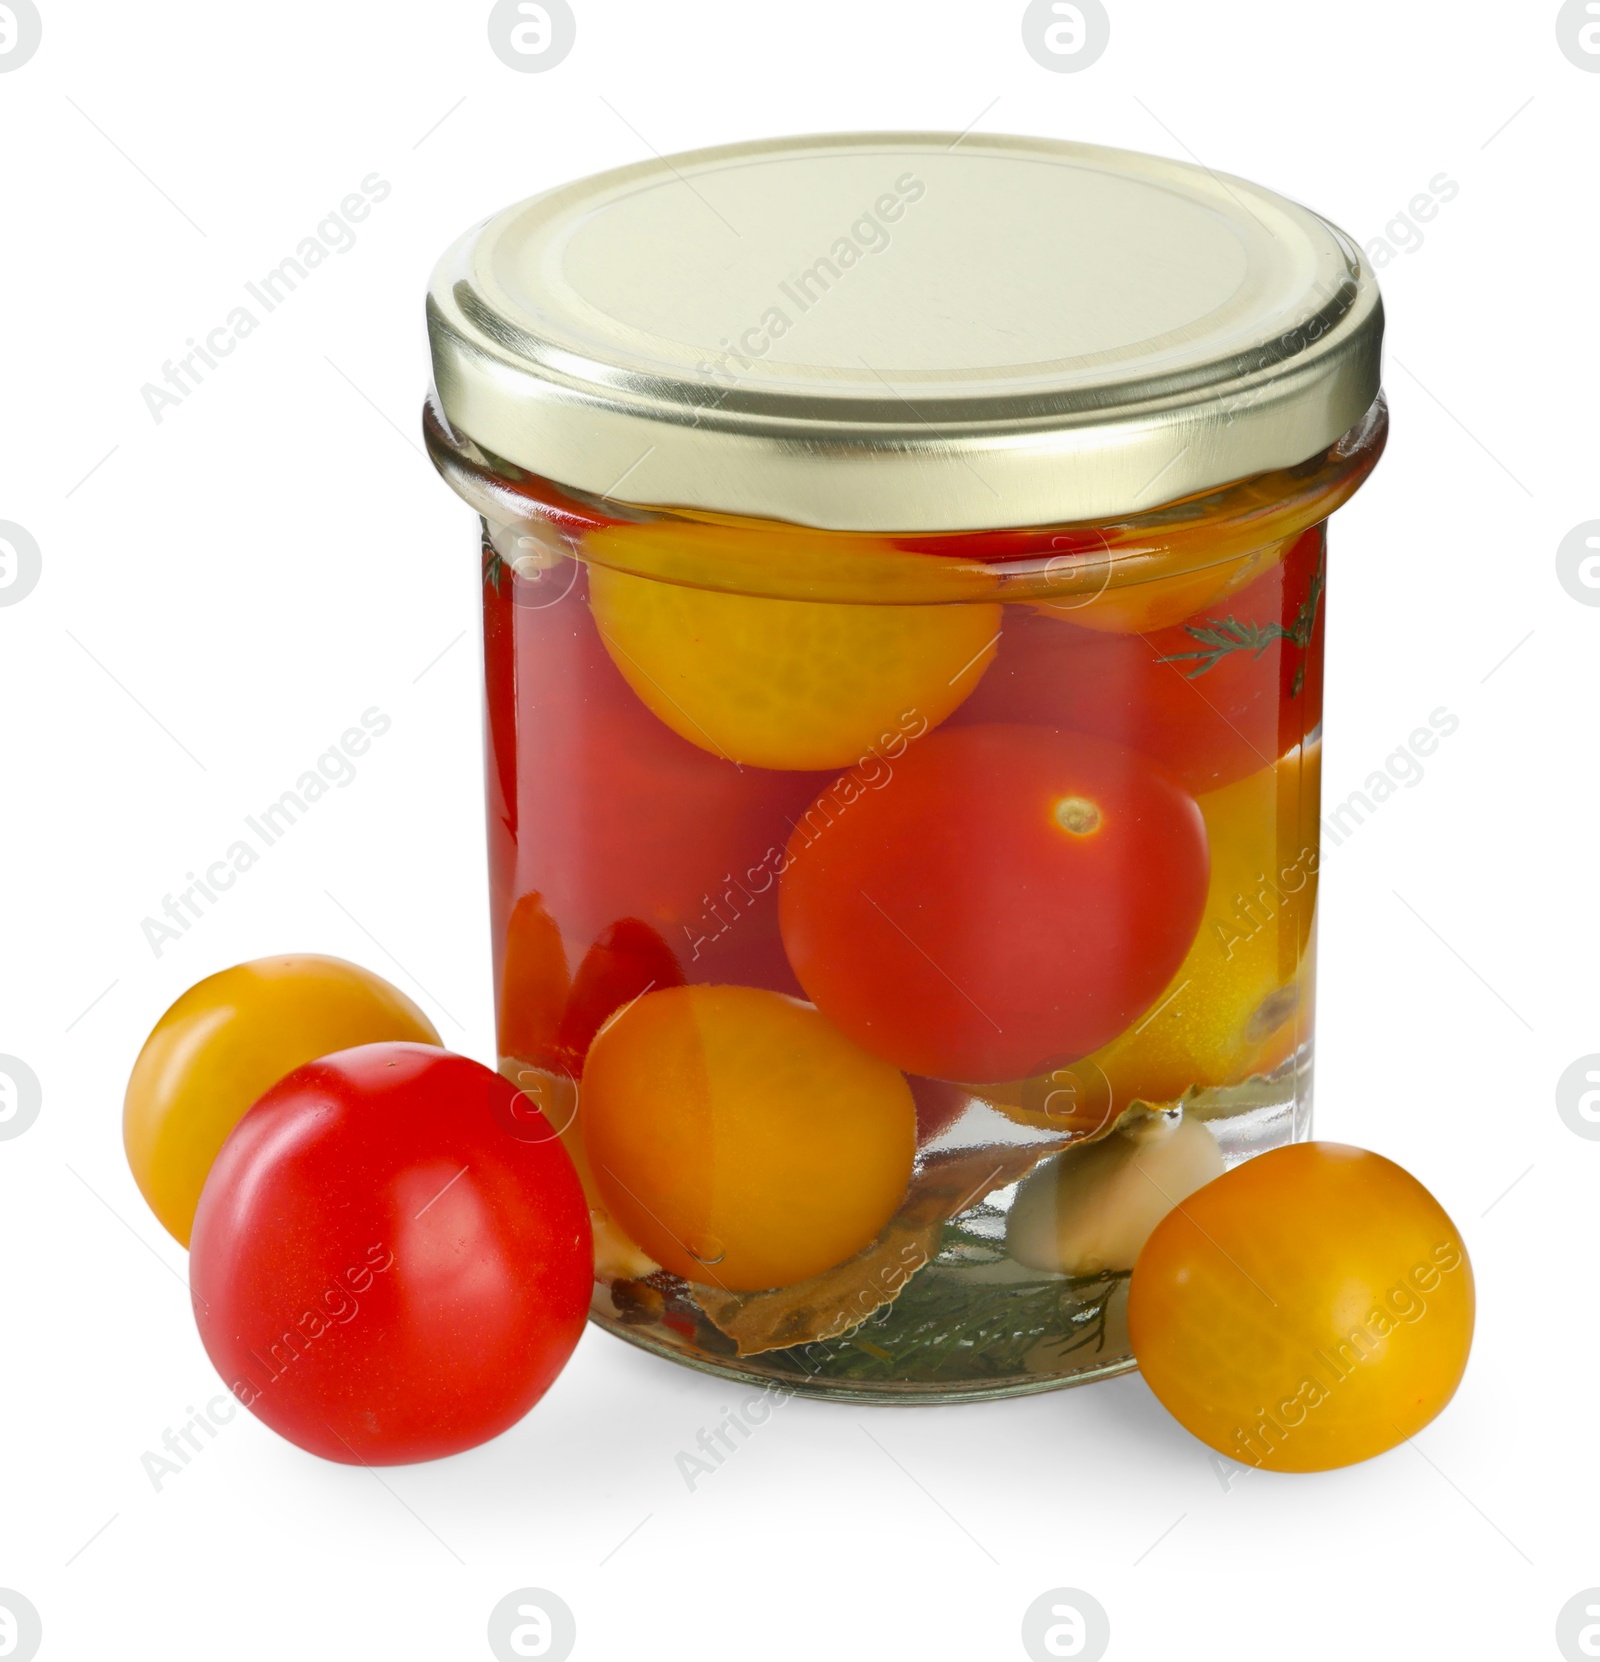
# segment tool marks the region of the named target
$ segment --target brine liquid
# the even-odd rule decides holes
[[[1209,828],[1211,890],[1194,948],[1168,994],[1087,1064],[1074,1065],[1066,1117],[1052,1109],[1048,1078],[991,1087],[912,1078],[920,1138],[904,1204],[869,1251],[803,1284],[731,1295],[659,1267],[608,1216],[583,1157],[582,1073],[585,1047],[614,1009],[657,984],[627,966],[666,965],[677,982],[753,986],[803,999],[778,926],[775,883],[760,875],[837,770],[743,766],[676,732],[630,687],[594,626],[584,563],[559,553],[513,568],[508,536],[485,536],[485,659],[491,888],[502,1071],[525,1088],[566,1143],[590,1192],[598,1247],[593,1319],[630,1342],[725,1376],[827,1397],[935,1401],[1043,1390],[1131,1367],[1124,1317],[1129,1265],[1071,1272],[1026,1266],[1008,1251],[1008,1221],[1022,1182],[1149,1108],[1202,1123],[1228,1165],[1309,1133],[1321,660],[1321,532],[1297,557],[1316,561],[1309,611],[1303,599],[1251,636],[1220,600],[1168,684],[1128,670],[1126,640],[1029,607],[1007,607],[992,664],[946,725],[1004,722],[1057,727],[1085,720],[1169,768],[1194,763],[1191,789]],[[1083,664],[1103,665],[1097,703],[1086,711]],[[1271,672],[1244,673],[1275,650]]]

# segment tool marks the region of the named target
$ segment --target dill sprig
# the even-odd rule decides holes
[[[1198,649],[1161,657],[1162,663],[1193,664],[1184,677],[1191,680],[1205,674],[1235,652],[1246,651],[1258,657],[1276,640],[1285,640],[1305,651],[1309,647],[1325,582],[1325,554],[1312,577],[1306,598],[1290,625],[1239,620],[1231,614],[1224,619],[1208,618],[1202,628],[1187,624],[1184,631],[1199,643]],[[1303,684],[1304,662],[1296,667],[1290,696],[1297,696]]]

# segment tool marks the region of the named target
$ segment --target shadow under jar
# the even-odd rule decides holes
[[[768,141],[652,161],[563,186],[490,218],[444,256],[428,299],[435,382],[424,425],[435,465],[481,517],[490,874],[501,1065],[560,1134],[586,1186],[596,1232],[595,1321],[643,1348],[726,1376],[836,1399],[950,1401],[1048,1389],[1129,1368],[1124,1294],[1136,1253],[1164,1211],[1232,1164],[1309,1132],[1327,518],[1362,482],[1384,445],[1379,295],[1358,247],[1323,219],[1259,187],[1164,159],[1027,138],[876,133]]]

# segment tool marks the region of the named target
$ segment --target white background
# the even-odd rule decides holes
[[[515,74],[488,49],[485,2],[265,7],[43,0],[43,47],[0,83],[0,508],[40,542],[42,580],[0,616],[0,1045],[39,1074],[43,1113],[0,1151],[0,1579],[39,1607],[46,1658],[487,1658],[487,1612],[511,1588],[554,1588],[577,1614],[579,1659],[737,1655],[1021,1658],[1021,1613],[1046,1588],[1087,1588],[1111,1616],[1110,1658],[1554,1658],[1556,1611],[1599,1577],[1595,1242],[1600,1144],[1574,1136],[1553,1107],[1561,1070],[1600,1045],[1595,959],[1595,655],[1600,616],[1557,584],[1556,544],[1600,509],[1595,460],[1595,160],[1600,84],[1557,50],[1554,3],[1287,7],[1278,0],[1111,0],[1111,47],[1083,73],[1050,74],[1023,51],[1020,0],[684,4],[577,0],[577,47],[548,74]],[[692,1494],[673,1465],[731,1390],[590,1331],[546,1402],[497,1443],[444,1463],[374,1473],[317,1462],[242,1414],[157,1493],[139,1458],[220,1387],[192,1328],[183,1254],[148,1215],[123,1163],[119,1117],[125,1075],[150,1024],[188,983],[264,953],[316,949],[364,961],[420,999],[453,1047],[492,1061],[476,646],[476,527],[420,454],[424,285],[435,255],[471,221],[553,182],[648,155],[767,133],[973,124],[1191,156],[1305,200],[1370,245],[1441,171],[1460,191],[1384,270],[1393,437],[1385,461],[1335,525],[1328,644],[1327,797],[1343,799],[1441,705],[1460,730],[1325,863],[1317,1130],[1388,1153],[1428,1182],[1465,1231],[1481,1296],[1476,1352],[1458,1399],[1411,1447],[1327,1476],[1225,1475],[1134,1378],[1005,1404],[887,1411],[791,1402]],[[348,788],[334,791],[177,944],[154,957],[139,924],[373,704],[394,718]],[[337,254],[158,425],[139,393],[374,170],[393,190]]]

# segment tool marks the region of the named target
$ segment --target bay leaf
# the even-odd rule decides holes
[[[690,1282],[689,1292],[707,1318],[737,1344],[740,1357],[848,1335],[899,1294],[911,1278],[934,1257],[944,1223],[988,1194],[1019,1180],[1043,1160],[1084,1137],[1079,1136],[1019,1145],[992,1145],[943,1151],[927,1157],[912,1179],[902,1206],[876,1240],[859,1254],[817,1276],[788,1286],[754,1292],[737,1292]]]

